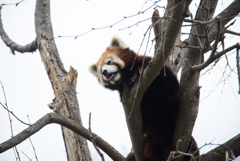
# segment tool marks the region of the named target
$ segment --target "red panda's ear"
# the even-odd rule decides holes
[[[127,48],[123,41],[118,37],[116,36],[115,35],[112,39],[110,44],[110,48],[114,48],[125,49]]]
[[[97,76],[97,68],[96,64],[94,64],[89,67],[89,71],[95,76]]]

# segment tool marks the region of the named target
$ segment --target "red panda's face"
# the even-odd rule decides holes
[[[128,62],[128,61],[125,60],[128,56],[126,52],[124,52],[126,48],[122,41],[118,38],[114,37],[112,40],[110,45],[102,55],[96,64],[94,64],[89,68],[91,73],[97,77],[99,82],[100,83],[105,87],[112,89],[118,89],[122,82],[124,78],[123,70],[124,70]]]

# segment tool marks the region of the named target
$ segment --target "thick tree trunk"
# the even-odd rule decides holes
[[[175,150],[176,148],[177,142],[180,138],[182,141],[178,149],[181,151],[186,152],[190,139],[192,132],[197,116],[198,112],[199,100],[200,90],[199,83],[200,71],[198,70],[193,71],[191,68],[193,65],[197,65],[201,63],[202,57],[201,53],[199,49],[192,48],[188,48],[184,58],[184,62],[182,68],[180,83],[180,107],[177,120],[176,122],[174,135],[173,140],[172,149]],[[209,13],[202,9],[204,6],[208,6],[208,0],[202,0],[199,6],[196,16],[195,20],[202,20],[202,18],[206,18],[208,13],[208,18],[211,19],[213,16],[217,3],[217,1],[211,1],[209,5],[213,8]],[[196,36],[190,35],[188,39],[188,45],[191,46],[200,47],[199,43]],[[204,30],[202,26],[197,25],[195,30],[194,25],[191,29],[191,33],[196,34],[204,34]],[[203,38],[201,41],[201,45],[205,45],[206,40]],[[182,160],[179,157],[178,160]]]
[[[72,67],[69,73],[67,73],[63,66],[60,58],[53,38],[53,34],[51,22],[50,17],[50,4],[49,0],[38,0],[36,5],[35,16],[35,28],[37,36],[37,41],[39,49],[40,54],[53,89],[54,90],[55,98],[53,102],[49,107],[54,108],[55,112],[76,121],[82,125],[82,124],[78,102],[76,95],[76,89],[77,73]],[[86,140],[65,127],[62,127],[62,132],[67,153],[67,157],[69,161],[92,161],[91,156],[87,144]]]
[[[143,161],[143,154],[144,138],[142,132],[142,122],[140,106],[141,101],[142,97],[146,90],[159,73],[163,66],[166,60],[169,56],[176,40],[186,14],[188,9],[188,7],[192,0],[181,1],[183,0],[172,0],[169,6],[169,10],[167,16],[169,20],[165,27],[164,31],[164,35],[165,39],[160,41],[155,50],[154,56],[152,60],[144,71],[139,86],[137,81],[131,88],[125,87],[122,96],[122,101],[124,109],[126,115],[126,119],[133,147],[135,155],[137,161]],[[133,107],[133,110],[130,117],[130,112]],[[137,90],[137,95],[135,94]]]

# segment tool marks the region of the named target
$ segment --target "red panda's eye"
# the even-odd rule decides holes
[[[107,63],[107,65],[110,65],[111,64],[111,60],[110,59]]]

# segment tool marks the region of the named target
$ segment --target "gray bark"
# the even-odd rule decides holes
[[[182,151],[185,151],[198,113],[199,97],[199,75],[202,68],[194,70],[195,67],[202,65],[205,52],[209,51],[209,43],[216,39],[217,27],[217,23],[213,26],[212,31],[208,36],[209,41],[208,44],[205,38],[198,38],[190,34],[187,45],[192,46],[202,46],[201,50],[194,48],[189,48],[182,51],[178,50],[174,50],[172,58],[168,56],[172,53],[173,47],[182,43],[179,38],[179,34],[181,26],[191,0],[169,0],[167,8],[164,17],[172,16],[170,19],[164,19],[155,28],[155,33],[162,32],[156,41],[156,46],[153,60],[149,65],[144,72],[139,87],[137,82],[130,88],[124,88],[122,100],[125,112],[130,135],[137,160],[141,161],[143,156],[144,138],[142,134],[142,123],[140,105],[142,96],[150,84],[157,76],[164,64],[170,66],[176,74],[183,63],[182,73],[180,82],[181,90],[181,102],[180,109],[175,129],[175,135],[173,139],[172,149],[176,149],[176,143],[178,139],[182,139],[181,147],[177,147]],[[30,52],[39,49],[41,57],[55,94],[55,99],[49,106],[55,110],[55,112],[64,116],[59,120],[64,119],[70,122],[69,118],[77,122],[72,124],[82,127],[78,102],[76,95],[77,72],[72,67],[68,73],[64,68],[60,58],[53,38],[53,34],[50,17],[50,8],[49,0],[38,0],[36,5],[35,18],[35,23],[37,39],[28,45],[24,46],[20,46],[12,41],[3,30],[2,22],[0,20],[0,34],[3,40],[13,51],[26,52]],[[80,137],[79,135],[89,139],[86,129],[76,130],[74,125],[70,125],[64,121],[57,121],[58,115],[54,118],[53,114],[49,114],[46,124],[55,122],[60,124],[69,128],[62,127],[63,134],[68,160],[91,160],[91,156],[84,138]],[[240,12],[240,1],[236,0],[218,15],[221,19],[221,26],[220,31],[232,19]],[[210,8],[208,13],[201,8],[198,9],[195,20],[203,21],[201,18],[208,20],[212,19],[216,6],[218,0],[202,0],[199,6],[202,7],[206,6]],[[22,141],[22,136],[27,139],[30,126],[24,133],[25,135],[18,135],[5,143],[0,144],[0,153],[5,150],[4,147],[14,144],[12,139],[17,140],[18,144]],[[109,147],[103,147],[96,141],[97,145],[110,156],[113,160],[123,160],[123,157],[116,152],[108,152],[116,149]],[[226,145],[230,145],[235,154],[239,156],[239,135],[229,141]],[[221,151],[218,156],[222,156],[223,150],[216,148],[214,153],[208,153],[202,157],[213,158],[215,158],[215,153]],[[206,32],[201,25],[196,25],[197,34],[203,34]],[[216,58],[221,56],[221,52],[217,54],[213,53]],[[129,114],[133,107],[133,111],[129,119]],[[179,53],[182,58],[185,53],[184,59],[178,57]],[[166,39],[160,38],[162,34]],[[239,48],[239,43],[234,46]],[[135,95],[138,88],[138,92],[135,99]],[[195,33],[193,27],[191,32]],[[155,23],[158,19],[153,21]],[[78,133],[78,135],[71,131]],[[210,3],[210,6],[206,3]]]
[[[226,151],[230,153],[233,152],[233,153],[236,157],[240,155],[240,134],[238,134],[238,135],[234,137],[225,143],[212,150],[205,154],[200,157],[200,160],[207,161],[226,161],[225,157]],[[234,159],[233,157],[232,159]]]
[[[44,116],[37,121],[33,124],[12,138],[0,144],[0,153],[1,153],[19,144],[23,141],[30,137],[32,135],[36,133],[40,130],[45,126],[54,123],[56,123],[65,127],[66,127],[71,130],[77,134],[82,136],[90,141],[91,141],[89,130],[85,128],[80,124],[79,123],[61,115],[54,113],[49,113]],[[96,145],[100,148],[114,160],[117,161],[124,161],[125,159],[120,153],[100,137],[93,133],[92,134],[95,139],[95,141]]]
[[[151,83],[156,77],[159,73],[164,64],[164,62],[169,56],[171,52],[181,27],[184,18],[187,12],[189,4],[192,2],[188,0],[184,1],[178,0],[174,0],[171,4],[169,8],[171,8],[168,13],[171,17],[168,22],[165,30],[166,36],[165,34],[166,39],[160,43],[155,51],[153,59],[144,71],[139,87],[137,82],[130,88],[124,88],[122,100],[126,117],[126,119],[133,147],[136,159],[136,160],[141,161],[143,160],[143,154],[144,138],[142,132],[142,122],[140,106],[141,100],[144,93]],[[134,109],[129,119],[128,117],[132,108]],[[138,88],[137,95],[135,99],[135,93]],[[134,99],[135,103],[133,105]]]
[[[177,142],[180,138],[182,140],[181,145],[178,149],[184,152],[186,152],[192,132],[198,112],[199,100],[200,91],[199,82],[200,71],[192,71],[190,67],[193,65],[200,64],[201,62],[201,58],[200,49],[188,48],[184,58],[184,62],[182,68],[181,76],[180,81],[180,106],[178,116],[175,127],[174,135],[173,139],[172,148],[174,151],[176,148]],[[198,46],[198,41],[196,37],[190,34],[188,41],[189,46]],[[202,20],[199,18],[205,18],[207,13],[201,9],[198,9],[195,20]],[[209,18],[212,18],[218,1],[210,1],[210,5],[214,9],[208,14]],[[197,26],[197,34],[204,34],[204,30],[201,26]],[[207,6],[207,0],[202,0],[199,8]],[[192,26],[191,33],[195,33],[195,32]],[[204,44],[204,40],[201,40],[202,44]],[[178,159],[181,160],[181,158]]]
[[[4,43],[11,49],[13,54],[15,54],[14,51],[17,51],[22,53],[27,52],[33,52],[37,50],[37,43],[36,39],[32,42],[24,46],[18,44],[11,40],[8,36],[4,30],[2,22],[1,13],[2,6],[0,4],[0,35]]]
[[[217,42],[216,39],[218,31],[217,22],[208,35],[209,42],[207,41],[206,37],[197,38],[196,36],[190,35],[188,39],[188,46],[198,46],[199,49],[192,48],[188,48],[184,58],[184,62],[182,68],[181,78],[180,83],[180,92],[181,90],[180,97],[181,100],[180,105],[180,109],[176,123],[172,147],[172,149],[176,149],[176,144],[178,139],[182,139],[181,145],[178,149],[185,152],[187,148],[191,135],[193,127],[194,126],[198,111],[200,90],[199,84],[199,80],[200,72],[203,68],[197,70],[193,70],[195,66],[205,63],[203,58],[204,56],[203,54],[209,51],[209,43],[214,40]],[[206,21],[212,19],[218,1],[216,0],[210,1],[206,0],[202,0],[200,3],[199,8],[196,14],[195,20],[200,20],[204,19]],[[220,21],[221,27],[220,32],[227,22],[228,22],[233,18],[240,12],[239,5],[239,1],[235,1],[230,5],[222,12],[218,16],[224,21]],[[191,33],[203,35],[206,34],[206,31],[202,25],[196,25],[196,32],[193,25]],[[211,54],[213,58],[217,59],[220,53],[216,54],[215,55],[215,51]],[[203,8],[206,7],[210,8],[208,12]],[[210,27],[213,23],[209,25]],[[237,5],[238,7],[234,6]],[[228,13],[225,12],[228,11]]]
[[[60,58],[53,38],[53,33],[52,26],[50,18],[50,0],[38,0],[36,4],[35,17],[35,29],[37,36],[37,42],[40,54],[45,67],[47,73],[53,88],[55,96],[54,102],[52,103],[51,107],[56,107],[55,112],[67,117],[78,122],[82,126],[82,122],[80,116],[80,112],[78,102],[76,95],[76,86],[77,72],[72,69],[73,72],[67,73],[63,66],[62,62]],[[68,159],[70,161],[77,161],[81,160],[92,161],[91,156],[87,144],[86,139],[74,133],[70,130],[62,126],[62,132]],[[68,79],[74,77],[76,79]]]

